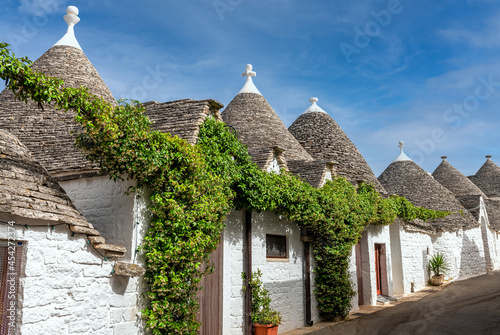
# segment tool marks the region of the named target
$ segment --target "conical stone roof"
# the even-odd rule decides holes
[[[93,228],[77,210],[63,189],[52,179],[48,173],[32,156],[27,148],[12,134],[0,129],[0,217],[8,220],[17,216],[26,219],[37,220],[46,224],[65,223],[86,228]]]
[[[323,110],[316,105],[317,98],[311,98],[312,106],[303,113],[288,129],[291,133],[315,160],[333,160],[338,163],[335,165],[337,174],[354,183],[361,180],[372,183],[378,192],[385,193],[384,189],[363,157],[357,148],[336,122]]]
[[[457,196],[469,196],[473,195],[478,196],[482,196],[486,198],[485,194],[473,183],[464,175],[455,168],[444,158],[439,166],[435,170],[432,174],[435,180],[436,180],[453,193]]]
[[[279,147],[284,149],[283,155],[286,160],[297,160],[312,161],[312,158],[286,128],[286,127],[268,102],[248,79],[252,75],[249,74],[245,86],[228,105],[222,113],[223,121],[237,131],[238,139],[247,146],[251,150],[256,150],[260,148],[266,148]],[[247,72],[256,74],[252,72],[247,68]]]
[[[434,210],[457,212],[446,217],[426,222],[418,220],[408,223],[418,228],[432,232],[441,231],[454,231],[464,228],[476,227],[478,223],[474,218],[460,203],[455,197],[453,193],[443,186],[430,175],[411,160],[393,161],[378,178],[385,190],[391,194],[396,194],[405,198],[416,206]]]
[[[26,103],[15,100],[12,92],[6,89],[0,95],[0,128],[7,130],[19,138],[28,148],[36,159],[53,175],[96,171],[97,167],[84,159],[82,155],[74,146],[74,141],[70,133],[80,131],[73,120],[74,114],[55,110],[50,105],[45,105],[43,111],[39,109],[37,104],[33,102]],[[82,51],[76,47],[67,45],[55,45],[46,52],[34,63],[32,67],[47,75],[63,79],[67,87],[75,87],[83,86],[89,88],[90,92],[115,105],[116,101],[94,67]]]
[[[500,168],[489,158],[492,156],[487,156],[487,160],[474,176],[470,176],[469,179],[477,186],[489,197],[500,197]]]

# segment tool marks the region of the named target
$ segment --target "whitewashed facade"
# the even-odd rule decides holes
[[[252,271],[259,269],[262,273],[262,280],[269,291],[273,308],[282,312],[282,323],[277,330],[281,333],[304,326],[306,322],[305,309],[304,254],[305,256],[304,244],[301,240],[301,232],[297,224],[284,220],[270,212],[257,213],[253,211],[252,216]],[[224,261],[223,334],[232,335],[243,334],[244,326],[244,294],[242,290],[243,282],[240,275],[244,270],[244,238],[245,216],[244,211],[234,211],[227,217],[224,235]],[[266,258],[266,234],[287,236],[288,258],[282,259],[272,259]],[[319,319],[312,284],[311,285],[312,307],[312,321],[318,323]],[[314,266],[311,261],[311,273]],[[311,277],[311,283],[315,281]]]

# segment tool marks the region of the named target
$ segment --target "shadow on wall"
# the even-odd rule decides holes
[[[465,232],[463,232],[461,256],[461,265],[459,271],[459,278],[462,279],[473,276],[485,273],[486,271],[486,261],[484,255],[478,247],[474,240],[471,240]]]
[[[244,236],[245,218],[245,211],[242,210],[238,211],[234,210],[229,213],[226,217],[226,221],[224,222],[226,226],[224,230],[224,241],[232,246],[237,246],[242,244]]]
[[[422,259],[423,269],[424,273],[425,285],[427,284],[429,279],[430,279],[429,262],[430,254],[429,256],[430,250],[428,252],[428,248],[422,250]]]

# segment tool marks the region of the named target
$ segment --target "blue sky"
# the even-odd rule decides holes
[[[359,149],[378,176],[399,153],[398,140],[405,140],[405,152],[427,171],[433,171],[440,162],[440,156],[447,155],[450,163],[467,175],[475,173],[490,153],[496,163],[500,163],[500,56],[500,3],[490,0],[430,1],[393,0],[321,1],[275,0],[258,1],[240,0],[178,1],[166,0],[130,1],[2,0],[0,4],[0,38],[12,44],[17,55],[36,59],[61,38],[67,28],[63,17],[67,4],[79,7],[81,21],[75,28],[78,41],[116,98],[165,101],[186,98],[198,99],[213,98],[227,105],[244,84],[241,74],[249,62],[257,73],[254,83],[273,107],[287,127],[310,105],[309,97],[319,97],[318,104],[336,120]]]

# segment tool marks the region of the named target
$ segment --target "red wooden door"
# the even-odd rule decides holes
[[[376,279],[376,283],[377,295],[381,295],[382,293],[382,278],[381,263],[382,245],[380,244],[375,244],[375,261]]]
[[[223,242],[221,237],[218,248],[211,254],[210,259],[211,264],[213,264],[215,268],[211,274],[207,274],[202,280],[200,285],[205,289],[199,292],[198,296],[200,307],[197,320],[202,323],[199,330],[198,334],[203,335],[217,335],[222,334],[222,298],[223,292],[222,288],[223,270]]]

